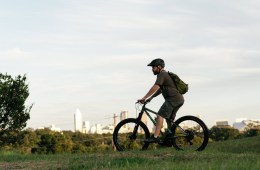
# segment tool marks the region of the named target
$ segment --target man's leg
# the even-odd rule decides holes
[[[145,142],[150,143],[158,143],[159,141],[159,139],[160,131],[163,125],[163,122],[164,118],[158,115],[157,114],[156,123],[157,121],[155,131],[153,136],[145,140]]]
[[[168,106],[167,102],[164,102],[164,103],[159,110],[158,113],[156,120],[157,124],[156,122],[156,126],[154,134],[151,138],[146,139],[145,142],[152,143],[159,142],[159,139],[160,131],[163,125],[163,122],[164,118],[162,117],[167,117],[167,112],[169,112],[168,110],[169,104]]]
[[[173,122],[175,119],[176,114],[179,109],[183,104],[184,103],[178,104],[176,107],[174,102],[173,104],[172,102],[173,109],[170,117],[168,118],[170,119],[166,119],[168,129],[169,128],[171,128],[173,124]]]
[[[166,119],[166,121],[168,129],[170,129],[172,127],[174,119]]]
[[[163,122],[164,118],[158,115],[157,118],[156,128],[155,129],[154,136],[157,137],[160,135],[160,131],[163,125]]]

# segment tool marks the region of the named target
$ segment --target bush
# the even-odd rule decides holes
[[[35,131],[27,129],[20,132],[11,132],[2,136],[2,138],[0,138],[0,142],[2,146],[1,150],[14,150],[20,153],[48,154],[65,153],[90,153],[104,151],[112,150],[112,134],[105,134],[101,135],[97,134],[85,134],[78,132],[65,131],[60,133],[61,132],[55,132],[48,129],[35,130]]]
[[[216,141],[221,141],[230,139],[234,139],[238,138],[239,134],[239,131],[238,130],[228,126],[213,126],[210,130],[210,138]]]
[[[256,128],[252,128],[254,129],[249,129],[244,132],[244,137],[251,137],[256,136],[260,134],[260,129]]]
[[[66,136],[59,132],[54,132],[47,129],[43,130],[40,130],[36,131],[37,135],[38,135],[40,140],[39,141],[37,144],[37,146],[32,149],[32,153],[47,154],[53,153],[51,154],[60,153],[67,153],[71,152],[72,148],[73,148],[73,144],[70,137]]]

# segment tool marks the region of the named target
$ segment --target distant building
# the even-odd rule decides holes
[[[74,127],[75,133],[77,131],[82,132],[82,123],[83,125],[82,120],[82,114],[79,109],[77,109],[74,115]]]
[[[96,132],[96,128],[97,130],[96,126],[92,126],[90,129],[90,133],[93,134],[97,133]]]
[[[249,128],[255,127],[256,126],[260,126],[260,120],[258,119],[253,120],[249,120],[245,118],[239,118],[241,119],[236,119],[236,120],[233,124],[233,128],[237,129],[241,132],[242,132],[248,129]]]
[[[51,125],[47,127],[39,127],[36,129],[41,130],[48,129],[52,131],[58,132],[62,132],[60,128],[55,127],[55,125],[51,124],[53,125]]]
[[[56,125],[51,125],[47,128],[53,131],[60,132],[61,132],[61,129],[56,127],[54,126]]]
[[[103,133],[102,129],[102,125],[100,124],[96,124],[90,128],[90,133],[93,134],[102,134]]]
[[[120,121],[121,121],[128,118],[128,111],[126,110],[122,111],[121,110],[120,117]]]
[[[241,132],[243,132],[245,130],[246,126],[247,125],[243,122],[248,119],[246,118],[238,118],[238,120],[237,118],[233,124],[233,128],[237,129]]]
[[[220,120],[216,121],[216,126],[229,126],[228,121],[226,120]]]
[[[84,121],[83,124],[82,131],[83,133],[88,134],[90,131],[90,122],[88,121]]]
[[[102,132],[103,134],[107,134],[108,133],[113,134],[114,129],[114,125],[106,125],[108,126],[102,127]]]
[[[124,110],[126,111],[121,111],[120,116],[120,121],[121,121],[128,118],[128,111]],[[127,124],[122,127],[127,128],[129,127],[127,127],[128,125]]]
[[[102,134],[103,133],[102,130],[102,125],[100,124],[96,124],[96,133],[98,134]]]

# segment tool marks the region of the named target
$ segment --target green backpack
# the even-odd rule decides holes
[[[187,84],[178,77],[179,76],[171,72],[168,72],[168,73],[172,79],[176,87],[180,94],[185,94],[188,90],[188,84]]]

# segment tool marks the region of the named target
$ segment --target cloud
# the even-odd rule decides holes
[[[20,58],[25,56],[26,54],[26,52],[22,51],[21,48],[14,48],[10,49],[4,52],[3,53],[2,55],[9,58]]]

